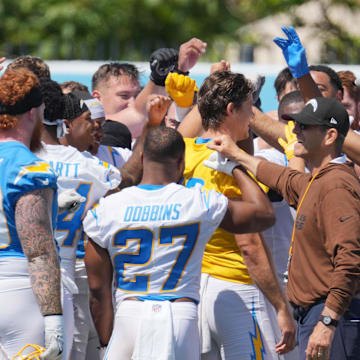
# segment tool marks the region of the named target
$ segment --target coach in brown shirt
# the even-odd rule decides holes
[[[342,145],[349,128],[349,120],[345,108],[335,99],[317,98],[309,101],[299,114],[284,115],[284,119],[296,121],[294,131],[298,140],[294,148],[294,154],[304,159],[310,172],[306,174],[255,158],[239,150],[226,135],[215,140],[209,147],[236,161],[254,173],[259,181],[280,192],[290,205],[297,209],[297,213],[293,231],[289,262],[287,295],[294,308],[294,315],[298,322],[300,359],[360,359],[360,188],[360,184],[352,166],[341,153]]]

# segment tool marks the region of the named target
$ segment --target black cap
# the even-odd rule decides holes
[[[342,135],[346,136],[350,126],[348,113],[345,108],[340,102],[333,98],[328,98],[320,97],[309,100],[301,112],[297,114],[285,114],[281,116],[285,120],[293,120],[299,123],[307,125],[321,125],[335,128]]]
[[[100,141],[102,145],[118,147],[126,148],[131,149],[131,145],[132,139],[131,134],[128,128],[125,124],[118,122],[110,120],[106,120],[105,124],[102,127],[104,134]]]

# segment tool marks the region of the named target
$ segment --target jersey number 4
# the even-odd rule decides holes
[[[135,275],[132,281],[125,280],[125,269],[126,265],[144,266],[150,263],[152,256],[155,238],[152,230],[145,228],[139,229],[128,229],[122,230],[114,236],[114,247],[126,247],[129,240],[139,240],[139,246],[138,253],[120,253],[114,256],[115,267],[117,271],[117,285],[119,289],[130,292],[147,292],[151,275],[143,274]],[[174,239],[180,237],[184,238],[183,245],[177,256],[171,269],[161,288],[162,292],[174,291],[180,281],[188,261],[191,255],[197,240],[199,232],[199,223],[195,223],[172,227],[162,227],[158,230],[160,235],[158,241],[159,246],[174,245]]]
[[[66,232],[65,238],[60,246],[67,247],[74,247],[75,236],[77,232],[80,228],[82,224],[82,219],[83,215],[87,202],[83,202],[75,213],[66,212],[58,216],[57,227],[57,232]],[[87,198],[92,186],[92,183],[80,183],[78,187],[75,190],[83,197]]]

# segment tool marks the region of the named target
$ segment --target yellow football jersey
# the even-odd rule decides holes
[[[237,245],[233,234],[222,229],[218,228],[206,246],[203,260],[202,271],[220,279],[247,284],[254,284],[252,280],[245,264],[240,250]],[[199,184],[207,190],[213,189],[223,194],[229,198],[241,198],[241,192],[234,178],[228,175],[208,168],[202,164],[204,160],[208,158],[213,151],[207,148],[206,143],[206,139],[196,138],[185,138],[186,149],[185,156],[184,186],[191,187]]]

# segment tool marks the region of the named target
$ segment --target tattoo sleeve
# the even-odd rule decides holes
[[[28,260],[28,267],[34,294],[40,306],[40,310],[43,315],[62,314],[61,299],[61,281],[59,260],[52,229],[52,203],[53,189],[48,189],[41,189],[30,192],[19,198],[16,204],[15,213],[15,218],[16,228],[24,253]]]

